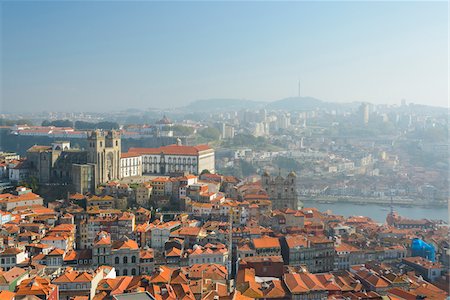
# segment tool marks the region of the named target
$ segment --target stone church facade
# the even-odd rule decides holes
[[[301,208],[301,203],[299,202],[297,190],[297,175],[293,172],[289,173],[285,179],[283,176],[279,175],[275,177],[270,175],[265,171],[261,178],[261,183],[263,188],[269,196],[269,198],[272,202],[272,209],[283,209],[288,208],[296,210]]]
[[[98,185],[116,179],[120,179],[121,147],[121,139],[120,132],[112,130],[110,131],[95,130],[88,135],[87,142],[87,149],[70,149],[70,142],[55,142],[50,146],[40,146],[36,145],[27,150],[27,161],[30,177],[34,177],[41,184],[72,184],[75,191],[80,193],[93,192]]]
[[[87,163],[94,164],[95,187],[96,186],[114,179],[118,179],[120,175],[121,142],[120,133],[113,130],[107,132],[98,130],[94,130],[88,137],[88,148]]]

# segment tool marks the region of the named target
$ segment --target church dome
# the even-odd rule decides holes
[[[172,124],[171,120],[168,118],[167,117],[165,114],[162,119],[157,122],[157,124],[165,125]]]

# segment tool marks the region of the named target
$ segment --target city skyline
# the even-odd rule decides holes
[[[421,3],[417,2],[381,3],[376,2],[356,3],[351,2],[227,3],[183,3],[138,2],[132,3],[72,2],[68,3],[44,2],[2,2],[2,111],[10,111],[13,104],[25,112],[36,110],[95,111],[153,107],[162,108],[179,107],[199,99],[226,98],[271,101],[297,95],[299,79],[303,96],[310,96],[329,102],[358,102],[397,104],[404,98],[408,102],[446,107],[448,103],[447,2]]]

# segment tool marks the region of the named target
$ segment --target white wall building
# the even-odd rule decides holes
[[[171,222],[167,222],[156,226],[151,229],[151,248],[157,249],[161,249],[163,248],[166,241],[169,240],[170,234],[174,231],[180,228],[181,226],[180,222],[172,221]]]
[[[199,174],[206,169],[213,173],[215,170],[215,155],[214,150],[207,145],[187,146],[183,146],[178,144],[154,148],[130,148],[127,155],[140,155],[142,158],[142,174],[167,174],[175,172],[187,172],[193,174]]]
[[[141,176],[142,174],[142,157],[140,154],[134,153],[123,153],[121,154],[120,163],[119,178],[123,178],[133,176]]]

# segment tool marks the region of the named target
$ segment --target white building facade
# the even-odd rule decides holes
[[[193,174],[199,174],[205,169],[214,174],[215,168],[215,155],[214,150],[207,145],[189,146],[183,146],[179,144],[155,148],[130,148],[128,155],[140,155],[142,158],[142,174],[167,174],[177,172],[187,172]]]
[[[134,176],[141,176],[142,174],[142,156],[138,154],[132,153],[123,153],[121,154],[120,163],[119,178],[122,178]]]

